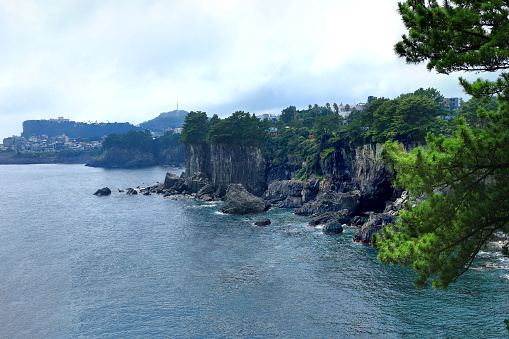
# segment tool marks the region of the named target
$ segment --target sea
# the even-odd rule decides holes
[[[129,196],[119,190],[152,185],[163,181],[168,170],[179,175],[183,169],[164,167],[137,169],[104,169],[73,165],[48,164],[44,165],[0,165],[0,338],[499,338],[509,336],[502,319],[509,318],[509,260],[491,248],[484,249],[472,268],[447,290],[418,289],[413,285],[416,275],[410,268],[378,263],[375,248],[351,242],[356,229],[346,228],[342,235],[324,235],[320,228],[307,227],[308,218],[294,215],[291,210],[273,209],[264,214],[236,216],[219,214],[220,203],[202,203],[191,198],[135,195]],[[273,224],[263,227],[253,225],[256,218],[270,218]],[[113,191],[110,196],[94,196],[94,191],[107,186]]]

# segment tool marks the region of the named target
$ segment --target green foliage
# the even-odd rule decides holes
[[[280,119],[286,124],[288,124],[291,120],[295,119],[295,117],[296,111],[297,111],[295,106],[289,106],[289,107],[282,110]]]
[[[205,142],[209,127],[208,119],[205,112],[197,111],[198,112],[190,111],[185,118],[183,129],[180,135],[180,142],[186,144],[194,145],[199,144]]]
[[[180,143],[179,141],[180,135],[172,132],[168,132],[162,136],[153,140],[153,152],[154,154],[158,154],[162,151],[169,148],[174,148],[179,147]]]
[[[465,119],[467,123],[470,127],[477,127],[482,128],[486,126],[487,121],[479,116],[478,112],[480,111],[484,112],[489,111],[493,112],[498,110],[498,104],[496,98],[492,98],[488,101],[486,103],[484,99],[473,98],[468,101],[462,105],[458,112],[457,116]]]
[[[498,112],[487,117],[491,123],[484,129],[470,129],[463,120],[459,120],[458,128],[453,138],[437,137],[431,134],[427,138],[429,150],[425,151],[420,147],[407,154],[396,142],[388,142],[385,146],[387,160],[393,161],[397,174],[396,184],[409,190],[415,196],[424,196],[428,198],[414,207],[410,207],[400,215],[400,219],[396,226],[386,227],[382,238],[376,239],[380,247],[379,259],[385,262],[399,263],[413,267],[420,274],[416,284],[420,286],[425,285],[431,280],[434,287],[445,288],[467,270],[478,251],[496,230],[503,228],[509,221],[509,154],[507,147],[509,140],[509,117]]]
[[[497,82],[478,80],[472,83],[460,78],[460,82],[466,92],[489,106],[491,96],[498,93],[498,110],[492,110],[493,105],[478,110],[478,120],[472,119],[472,111],[479,102],[472,101],[472,107],[465,107],[454,135],[450,138],[428,134],[427,139],[429,150],[418,148],[408,154],[394,141],[385,144],[386,158],[393,162],[397,173],[397,184],[410,190],[414,197],[421,196],[427,198],[419,204],[409,206],[401,215],[397,224],[385,228],[382,237],[377,237],[377,243],[380,247],[379,259],[385,262],[400,263],[411,267],[420,274],[415,283],[419,286],[427,285],[431,281],[435,288],[445,288],[468,269],[479,250],[495,231],[501,229],[507,231],[509,219],[509,77],[506,73],[501,73]],[[456,71],[494,71],[509,68],[509,8],[506,1],[447,1],[440,7],[437,1],[409,0],[399,4],[400,13],[409,32],[396,46],[396,53],[412,63],[427,62],[428,69],[434,69],[441,74]],[[465,121],[466,117],[471,127]]]
[[[267,136],[269,124],[270,124],[268,120],[261,121],[253,114],[251,115],[242,111],[238,111],[226,118],[218,121],[212,126],[211,126],[206,138],[208,143],[213,144],[221,144],[243,146],[249,146],[262,147]]]
[[[102,150],[107,150],[112,148],[129,149],[136,149],[143,152],[152,152],[152,145],[153,139],[149,130],[137,132],[132,130],[126,133],[118,135],[114,133],[106,137],[102,144]]]
[[[416,142],[423,143],[428,132],[436,130],[444,130],[443,123],[437,116],[441,113],[439,103],[442,97],[436,89],[423,90],[422,88],[412,93],[404,94],[397,98],[392,100],[384,98],[373,99],[363,112],[356,113],[347,119],[349,124],[346,132],[351,143],[354,147],[366,143],[383,143],[389,140],[396,140],[408,144],[412,142]]]
[[[509,22],[509,8],[506,1],[502,0],[481,1],[473,0],[455,0],[445,1],[441,7],[436,0],[409,0],[399,3],[399,12],[408,31],[408,35],[403,35],[402,40],[396,44],[395,50],[398,55],[405,58],[408,63],[416,63],[427,62],[427,69],[447,74],[457,71],[495,71],[500,69],[509,68],[509,37],[507,33]]]
[[[181,110],[173,110],[175,111],[161,113],[155,118],[144,122],[139,125],[144,129],[148,129],[154,132],[161,133],[170,127],[173,128],[178,128],[183,127],[184,119],[188,112]]]

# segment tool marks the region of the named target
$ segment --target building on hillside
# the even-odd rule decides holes
[[[267,114],[255,115],[261,120],[267,119],[270,120],[275,121],[279,120],[280,116],[275,114],[265,113]]]
[[[26,143],[26,139],[23,137],[13,135],[12,137],[4,138],[3,140],[3,144],[5,148],[8,148],[14,150],[18,150],[18,148]]]
[[[462,98],[454,97],[450,98],[444,98],[441,103],[441,104],[444,108],[449,109],[455,110],[460,108],[461,106]]]
[[[351,105],[344,105],[342,104],[338,105],[339,116],[346,117],[355,109],[355,111],[360,112],[364,111],[367,104],[361,103],[357,104]]]
[[[54,121],[59,123],[64,122],[69,122],[69,119],[67,119],[62,116],[63,117],[59,117],[56,119],[50,119],[50,121]]]
[[[275,137],[277,134],[277,130],[278,132],[277,128],[273,127],[269,128],[269,134],[271,137]]]

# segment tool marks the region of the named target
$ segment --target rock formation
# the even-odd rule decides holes
[[[220,212],[230,214],[242,214],[257,213],[264,212],[267,208],[265,201],[261,198],[254,195],[250,193],[244,188],[242,184],[230,184],[226,192],[224,205],[221,207]]]
[[[106,196],[111,194],[111,190],[107,187],[103,187],[105,188],[98,189],[94,194],[94,195],[101,196]]]
[[[240,146],[214,145],[202,144],[200,145],[186,145],[186,169],[184,175],[185,178],[190,178],[195,174],[201,172],[208,178],[220,197],[224,195],[229,184],[236,183],[242,184],[246,190],[255,195],[260,196],[266,191],[265,166],[265,161],[261,153],[260,149],[254,147]]]

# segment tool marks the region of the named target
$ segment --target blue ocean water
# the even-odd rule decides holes
[[[251,337],[256,338],[422,337],[440,337],[495,338],[507,336],[503,323],[503,318],[509,318],[509,283],[507,270],[483,268],[479,263],[446,292],[415,288],[412,283],[415,277],[411,270],[377,263],[375,249],[352,243],[353,228],[338,236],[323,235],[319,229],[306,226],[308,218],[293,215],[289,210],[274,209],[263,215],[274,222],[269,227],[255,227],[252,219],[261,216],[230,216],[217,213],[218,205],[187,199],[171,199],[160,196],[128,196],[117,189],[150,185],[163,180],[168,168],[109,170],[78,165],[0,165],[0,185],[2,193],[0,212],[0,338],[126,338],[130,337],[211,338]],[[486,249],[487,260],[507,267],[507,259]],[[95,189],[109,186],[114,193],[106,197],[93,196]]]

